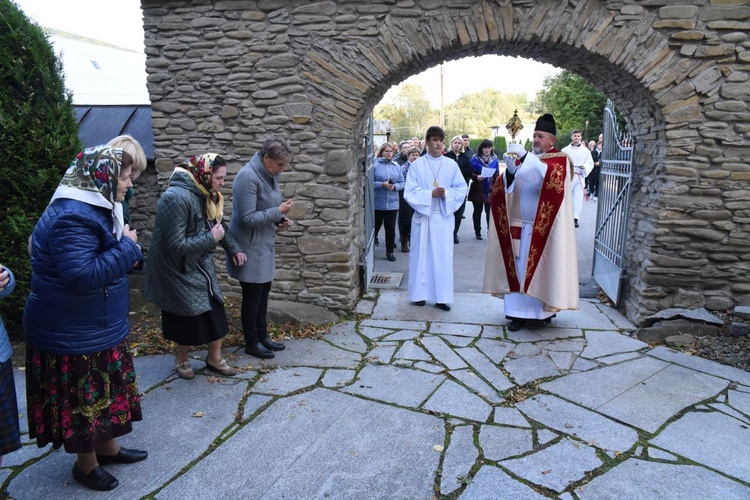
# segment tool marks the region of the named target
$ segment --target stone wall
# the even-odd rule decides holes
[[[532,58],[577,72],[609,96],[625,116],[637,140],[623,310],[634,321],[663,308],[702,306],[720,310],[750,299],[750,202],[749,127],[750,9],[746,0],[537,1],[525,0],[393,0],[283,1],[279,0],[171,1],[142,0],[146,40],[148,83],[153,110],[158,184],[161,189],[174,163],[191,154],[211,150],[224,154],[234,174],[272,133],[288,138],[296,155],[290,170],[282,175],[283,196],[295,198],[294,227],[278,238],[278,270],[273,296],[350,311],[360,291],[358,264],[363,244],[362,143],[367,116],[391,85],[445,60],[488,53]]]

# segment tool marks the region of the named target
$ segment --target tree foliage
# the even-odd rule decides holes
[[[69,162],[80,148],[77,122],[73,113],[71,96],[64,86],[61,62],[57,59],[44,31],[34,24],[9,0],[0,0],[0,80],[0,157],[4,159],[0,164],[0,263],[12,270],[17,280],[17,291],[0,302],[0,312],[10,333],[18,337],[21,324],[23,305],[29,291],[30,269],[27,247],[27,241],[36,221],[44,210]]]
[[[584,140],[595,139],[602,131],[603,112],[607,99],[605,95],[597,90],[577,74],[565,70],[560,73],[545,79],[543,89],[539,91],[533,104],[533,108],[536,114],[549,113],[553,114],[557,127],[557,146],[569,144],[571,132],[575,129],[584,131]]]
[[[492,89],[481,92],[466,94],[454,103],[445,107],[445,124],[446,142],[456,135],[467,134],[479,140],[493,137],[493,127],[499,126],[502,130],[517,108],[520,114],[528,116],[530,110],[525,94],[504,94]],[[399,87],[393,99],[379,103],[374,110],[374,119],[389,119],[393,128],[392,139],[396,141],[406,140],[414,136],[422,138],[427,128],[440,123],[440,111],[430,107],[429,101],[423,88],[419,85],[405,84]]]
[[[420,85],[407,84],[400,86],[394,99],[386,103],[382,103],[375,107],[373,114],[375,119],[384,120],[390,120],[393,131],[390,139],[398,142],[415,137],[423,138],[427,128],[432,125],[439,124],[440,120],[439,110],[432,109],[424,90]]]

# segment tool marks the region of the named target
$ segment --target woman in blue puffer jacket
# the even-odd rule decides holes
[[[64,445],[66,452],[78,454],[72,477],[92,490],[112,490],[120,483],[100,465],[137,462],[147,457],[146,451],[122,449],[115,439],[132,431],[132,422],[143,419],[131,352],[126,338],[128,334],[129,290],[126,273],[141,266],[143,257],[137,242],[136,232],[123,222],[121,203],[131,182],[132,158],[120,149],[106,146],[85,149],[74,159],[33,231],[31,246],[31,291],[24,310],[24,330],[27,343],[26,370],[29,435],[40,448],[52,443],[55,450]]]
[[[386,256],[389,261],[396,261],[394,251],[396,247],[395,240],[395,233],[399,204],[398,192],[404,189],[405,181],[401,167],[392,160],[394,149],[390,143],[386,142],[379,149],[374,167],[374,217],[376,241],[381,226],[385,226]]]

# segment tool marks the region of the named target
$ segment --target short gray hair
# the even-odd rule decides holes
[[[265,141],[259,152],[260,157],[262,158],[266,155],[275,160],[285,159],[292,160],[293,156],[290,145],[288,143],[283,137],[277,136],[271,136],[265,140]]]

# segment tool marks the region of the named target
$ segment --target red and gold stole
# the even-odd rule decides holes
[[[567,170],[567,155],[559,150],[553,149],[539,157],[547,166],[547,171],[543,182],[538,206],[533,228],[524,284],[523,293],[527,291],[549,237],[552,225],[562,204],[564,196],[565,177]],[[520,239],[520,227],[510,227],[504,180],[505,172],[497,180],[493,188],[493,195],[491,201],[491,206],[493,217],[508,281],[510,292],[520,292],[520,282],[516,272],[515,255],[513,248],[512,239]]]

